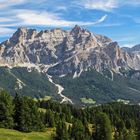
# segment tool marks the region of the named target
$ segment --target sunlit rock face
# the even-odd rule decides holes
[[[140,70],[140,48],[138,52],[138,46],[132,51],[126,49],[122,49],[118,46],[117,42],[113,42],[112,40],[105,36],[95,34],[91,32],[76,25],[72,30],[65,30],[57,29],[40,31],[40,32],[34,29],[20,28],[15,32],[11,38],[0,44],[0,66],[5,66],[6,65],[10,67],[34,67],[43,72],[49,73],[51,75],[58,75],[58,76],[70,74],[70,73],[78,75],[82,72],[92,68],[102,73],[103,70],[108,69],[115,72],[119,72],[120,68],[127,69],[131,69]]]

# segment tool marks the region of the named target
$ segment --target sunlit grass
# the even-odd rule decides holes
[[[55,133],[55,130],[53,128],[49,128],[48,130],[47,128],[45,132],[39,132],[23,133],[15,130],[5,129],[0,129],[0,140],[52,140],[53,137]]]
[[[87,104],[95,104],[97,102],[93,100],[94,99],[88,98],[81,98],[81,102]]]

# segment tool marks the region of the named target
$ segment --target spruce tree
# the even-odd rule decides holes
[[[28,97],[24,97],[17,95],[14,100],[15,104],[15,116],[14,114],[15,127],[17,130],[26,132],[35,131],[39,131],[43,129],[44,127],[40,114],[39,110],[38,112],[38,107],[34,101]]]
[[[75,140],[85,140],[85,128],[82,123],[81,121],[76,119],[76,121],[75,119],[72,126],[72,130],[71,135]]]
[[[55,140],[71,140],[70,137],[70,136],[67,129],[65,122],[61,121],[60,121],[56,128],[56,135]]]
[[[108,117],[105,113],[100,113],[96,116],[95,125],[95,132],[93,134],[93,138],[96,140],[112,140],[112,134],[111,125],[110,121]]]
[[[13,128],[14,124],[13,118],[14,110],[13,100],[11,96],[5,91],[1,91],[0,94],[0,127],[7,128]]]
[[[48,126],[50,127],[54,127],[55,125],[54,115],[52,111],[50,109],[46,111],[45,119]]]

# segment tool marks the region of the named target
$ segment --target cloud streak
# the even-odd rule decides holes
[[[122,6],[128,5],[131,6],[140,6],[140,1],[136,0],[82,0],[80,3],[79,0],[76,0],[75,4],[76,2],[76,4],[81,6],[87,9],[99,10],[109,12],[113,10]]]
[[[126,2],[125,0],[123,4],[126,5],[136,6],[140,6],[140,1],[136,0],[126,0]],[[121,2],[121,1],[120,0],[120,2]]]
[[[27,0],[9,0],[7,3],[7,0],[1,0],[0,3],[0,9],[6,8],[17,5],[27,2]]]
[[[16,31],[13,29],[2,27],[0,27],[0,37],[6,36],[5,37],[10,35],[8,34],[11,34]]]
[[[82,1],[80,4],[77,0],[77,4],[78,4],[82,6],[87,9],[91,9],[105,11],[112,11],[114,9],[118,7],[118,1],[116,0],[82,0]]]
[[[33,25],[39,26],[43,26],[60,27],[71,27],[78,24],[78,25],[82,26],[86,26],[95,25],[103,22],[107,19],[107,15],[105,15],[95,21],[88,22],[80,21],[71,21],[63,19],[56,14],[55,13],[45,12],[41,12],[30,10],[18,10],[20,11],[15,11],[17,12],[14,19],[13,18],[9,19],[11,18],[5,19],[7,18],[2,18],[1,17],[0,22],[5,21],[11,21],[16,19],[15,23],[10,23],[0,24],[1,27],[5,27],[22,26],[35,26]]]
[[[42,12],[37,11],[39,10],[28,10],[25,9],[21,10],[12,10],[14,11],[10,12],[11,16],[7,17],[0,17],[0,37],[4,36],[8,36],[15,32],[14,28],[15,29],[18,28],[20,26],[37,26],[60,27],[71,27],[76,25],[85,26],[95,25],[99,24],[103,22],[107,19],[107,15],[105,15],[94,21],[86,22],[82,21],[78,21],[74,20],[74,21],[64,19],[57,13],[58,14],[51,12],[46,12],[48,11]]]

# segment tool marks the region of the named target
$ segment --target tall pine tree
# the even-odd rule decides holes
[[[100,113],[96,116],[95,125],[95,132],[93,134],[93,139],[98,140],[112,140],[112,134],[111,125],[110,121],[108,117],[105,113]]]
[[[13,119],[14,109],[13,100],[11,96],[5,91],[1,91],[0,94],[0,127],[7,128],[13,128],[14,123]]]

